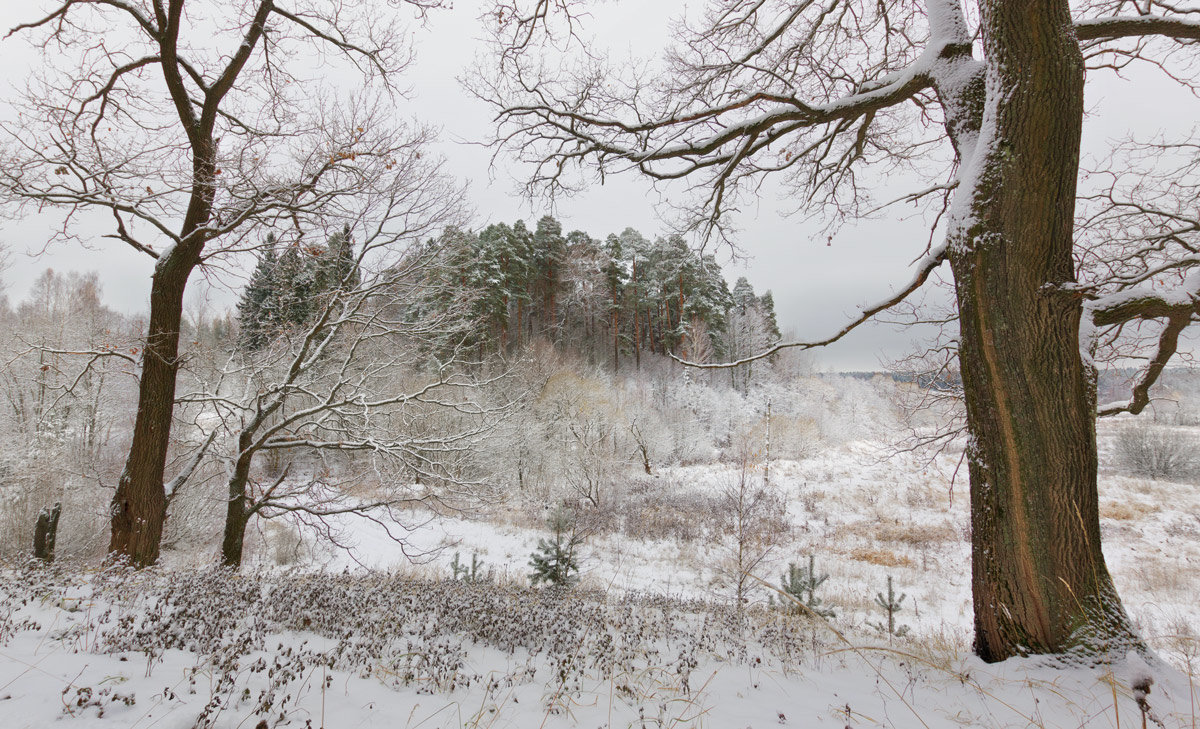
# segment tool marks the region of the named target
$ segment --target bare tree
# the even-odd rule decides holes
[[[235,567],[241,563],[245,529],[251,519],[291,514],[326,529],[328,518],[347,513],[379,520],[399,507],[428,501],[459,509],[483,495],[485,484],[473,477],[470,456],[507,408],[488,404],[486,389],[496,378],[481,381],[467,375],[453,357],[428,363],[420,346],[412,341],[413,325],[383,316],[372,304],[372,296],[387,295],[388,284],[376,280],[334,297],[309,324],[250,357],[235,356],[210,391],[190,392],[183,401],[218,414],[226,438],[227,486],[222,562]],[[255,469],[256,457],[266,454],[282,455],[270,469]]]
[[[714,3],[698,24],[684,25],[663,67],[629,64],[613,69],[594,56],[571,63],[536,57],[537,39],[577,28],[554,24],[554,13],[571,11],[570,3],[541,1],[516,5],[497,19],[503,75],[475,89],[499,108],[498,143],[532,164],[530,190],[557,192],[571,187],[576,164],[606,173],[631,168],[658,181],[689,179],[698,193],[691,228],[707,236],[724,234],[726,216],[769,175],[783,176],[801,206],[824,206],[837,220],[877,210],[867,194],[866,168],[930,175],[919,160],[945,169],[904,201],[929,200],[945,226],[945,239],[917,263],[912,280],[825,340],[779,344],[807,349],[829,343],[912,294],[945,262],[953,273],[960,335],[958,347],[969,433],[976,652],[990,662],[1025,653],[1082,653],[1106,659],[1142,646],[1113,587],[1101,550],[1098,514],[1095,379],[1088,319],[1101,326],[1169,315],[1162,304],[1196,305],[1200,276],[1168,292],[1138,288],[1138,295],[1110,296],[1077,276],[1075,214],[1085,71],[1143,58],[1167,66],[1171,53],[1200,38],[1200,20],[1168,3],[1101,0],[1073,7],[1065,0],[1037,3],[937,0],[920,3],[800,2],[753,0]]]
[[[1195,204],[1200,192],[1200,144],[1157,139],[1145,140],[1132,139],[1120,145],[1084,177],[1086,187],[1078,212],[1080,277],[1086,290],[1083,324],[1098,366],[1118,367],[1141,360],[1126,400],[1099,404],[1099,414],[1140,413],[1151,403],[1151,389],[1170,362],[1191,362],[1191,353],[1179,345],[1186,328],[1200,318],[1200,220]]]
[[[235,250],[263,224],[302,220],[317,211],[328,221],[338,200],[355,192],[367,167],[388,165],[396,153],[389,136],[373,126],[379,118],[345,111],[360,106],[345,99],[321,101],[303,69],[314,48],[383,83],[407,62],[401,34],[378,6],[352,8],[336,0],[297,3],[263,0],[227,3],[180,0],[59,0],[43,15],[14,26],[7,35],[26,34],[43,52],[43,69],[22,97],[19,120],[2,125],[7,142],[0,168],[0,187],[8,198],[41,208],[52,206],[66,213],[58,238],[83,238],[76,220],[93,210],[112,219],[109,237],[155,259],[137,413],[129,455],[112,503],[111,552],[143,567],[157,561],[166,505],[164,478],[179,358],[179,338],[185,285],[198,265],[218,266],[216,254]],[[422,13],[442,0],[395,0]]]
[[[241,564],[245,530],[251,518],[292,514],[328,531],[326,520],[341,513],[366,516],[423,500],[460,505],[483,489],[470,473],[470,454],[512,403],[488,404],[488,387],[508,375],[502,370],[491,376],[474,377],[461,352],[474,323],[469,319],[470,295],[445,279],[445,253],[433,237],[442,226],[458,222],[461,196],[435,164],[424,160],[421,147],[415,146],[343,207],[337,220],[354,218],[358,225],[338,231],[341,249],[354,253],[324,290],[308,291],[307,316],[301,323],[284,321],[264,333],[266,345],[235,351],[226,365],[207,381],[200,372],[195,389],[180,399],[203,430],[206,415],[215,417],[224,436],[228,478],[222,561],[230,567]],[[265,475],[254,464],[262,454],[279,456]],[[280,241],[297,250],[321,251],[301,239]],[[375,481],[375,489],[346,489],[344,483]],[[356,479],[327,461],[340,458]]]
[[[787,538],[786,510],[783,501],[764,480],[760,482],[756,472],[761,461],[757,454],[742,452],[738,459],[739,470],[721,485],[716,499],[720,509],[722,533],[730,542],[726,545],[725,571],[734,589],[735,604],[740,609],[748,602],[751,594],[762,581],[756,574],[775,550]]]
[[[27,297],[13,312],[4,311],[0,346],[7,353],[0,366],[0,436],[9,446],[2,460],[7,494],[7,531],[22,534],[20,548],[26,548],[24,536],[38,510],[61,501],[65,516],[60,550],[78,555],[101,548],[92,539],[97,530],[95,521],[106,513],[94,506],[108,495],[95,484],[111,481],[118,465],[111,457],[128,446],[123,436],[126,410],[132,404],[136,383],[136,351],[141,346],[136,324],[100,304],[100,284],[95,274],[60,274],[48,269],[35,280]]]

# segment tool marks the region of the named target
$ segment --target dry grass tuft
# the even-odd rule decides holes
[[[1109,501],[1101,503],[1099,509],[1100,517],[1104,519],[1123,520],[1123,521],[1139,519],[1159,511],[1159,506],[1138,501]]]
[[[913,567],[914,563],[908,556],[898,554],[890,550],[879,548],[872,548],[860,547],[852,551],[850,555],[852,559],[860,561],[887,567]]]
[[[907,545],[920,549],[936,546],[956,540],[958,535],[957,531],[950,523],[936,524],[918,524],[908,521],[886,518],[880,518],[874,521],[856,523],[847,528],[848,533],[868,539]]]

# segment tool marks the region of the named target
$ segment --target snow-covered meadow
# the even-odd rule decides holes
[[[266,548],[243,577],[206,569],[210,554],[173,551],[162,570],[135,574],[36,569],[4,571],[0,658],[0,704],[8,726],[147,727],[731,727],[1112,727],[1141,725],[1132,685],[1147,673],[1154,678],[1147,705],[1164,727],[1192,727],[1200,714],[1200,689],[1193,682],[1200,654],[1200,487],[1103,470],[1101,508],[1105,552],[1126,606],[1161,659],[1148,667],[1137,657],[1111,668],[1048,667],[1031,658],[988,666],[972,656],[967,490],[953,449],[931,461],[875,439],[850,439],[800,459],[772,462],[768,479],[787,522],[754,570],[741,611],[734,605],[736,544],[720,531],[722,497],[744,477],[761,482],[764,468],[716,464],[668,467],[634,478],[606,498],[625,504],[653,505],[653,514],[630,507],[591,529],[581,557],[581,586],[565,592],[527,587],[528,559],[545,531],[531,505],[512,499],[470,516],[411,511],[403,550],[377,523],[347,517],[335,526],[343,550],[306,541],[302,566],[280,567]],[[817,592],[834,616],[824,623],[767,606],[788,563],[806,564],[809,554],[826,580]],[[905,597],[895,617],[909,632],[889,639],[877,597],[890,577]],[[1100,434],[1107,461],[1123,423],[1105,424]],[[479,565],[477,580],[451,580],[454,562]]]

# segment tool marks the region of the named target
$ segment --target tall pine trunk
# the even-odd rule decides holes
[[[960,359],[970,436],[968,451],[973,539],[973,590],[977,654],[989,662],[1029,653],[1121,654],[1140,644],[1118,599],[1101,551],[1098,511],[1095,418],[1095,371],[1080,352],[1079,327],[1082,302],[1063,285],[1074,283],[1073,224],[1083,107],[1083,62],[1066,1],[1014,2],[991,0],[982,5],[987,97],[975,157],[963,166],[970,200],[957,202],[958,226],[951,231],[949,257],[955,278],[960,327]]]

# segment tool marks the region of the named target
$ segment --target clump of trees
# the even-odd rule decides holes
[[[27,38],[45,54],[38,74],[16,105],[20,116],[0,124],[4,141],[0,178],[3,202],[28,209],[61,211],[66,217],[56,237],[73,241],[82,236],[77,219],[110,220],[104,237],[154,259],[144,344],[138,351],[138,401],[128,454],[111,502],[111,554],[141,567],[158,560],[167,509],[167,484],[183,474],[167,472],[179,370],[185,289],[194,271],[242,249],[266,230],[285,225],[304,227],[359,222],[353,198],[410,180],[426,134],[402,128],[373,101],[410,60],[396,17],[387,12],[346,12],[342,3],[323,0],[295,8],[268,0],[232,4],[199,0],[87,3],[61,0],[11,26],[9,34]],[[303,77],[302,59],[312,57],[314,45],[326,51],[325,63],[343,66],[360,80],[351,98]],[[403,0],[421,16],[441,0]]]
[[[771,292],[756,297],[748,280],[740,278],[736,293],[731,293],[713,254],[700,255],[678,234],[649,239],[630,227],[601,239],[578,230],[564,234],[560,220],[544,215],[532,231],[522,222],[493,224],[477,232],[456,229],[445,231],[439,243],[450,251],[443,276],[450,289],[475,291],[471,317],[480,324],[469,340],[482,355],[498,352],[510,353],[539,340],[583,354],[590,362],[608,364],[614,371],[627,361],[640,368],[644,354],[708,361],[750,351],[751,347],[773,345],[779,338]]]
[[[339,292],[356,289],[362,280],[351,236],[349,224],[331,236],[325,245],[291,243],[280,252],[275,234],[269,234],[258,256],[258,261],[238,303],[239,346],[246,351],[258,351],[278,333],[287,328],[304,326],[328,299]]]

